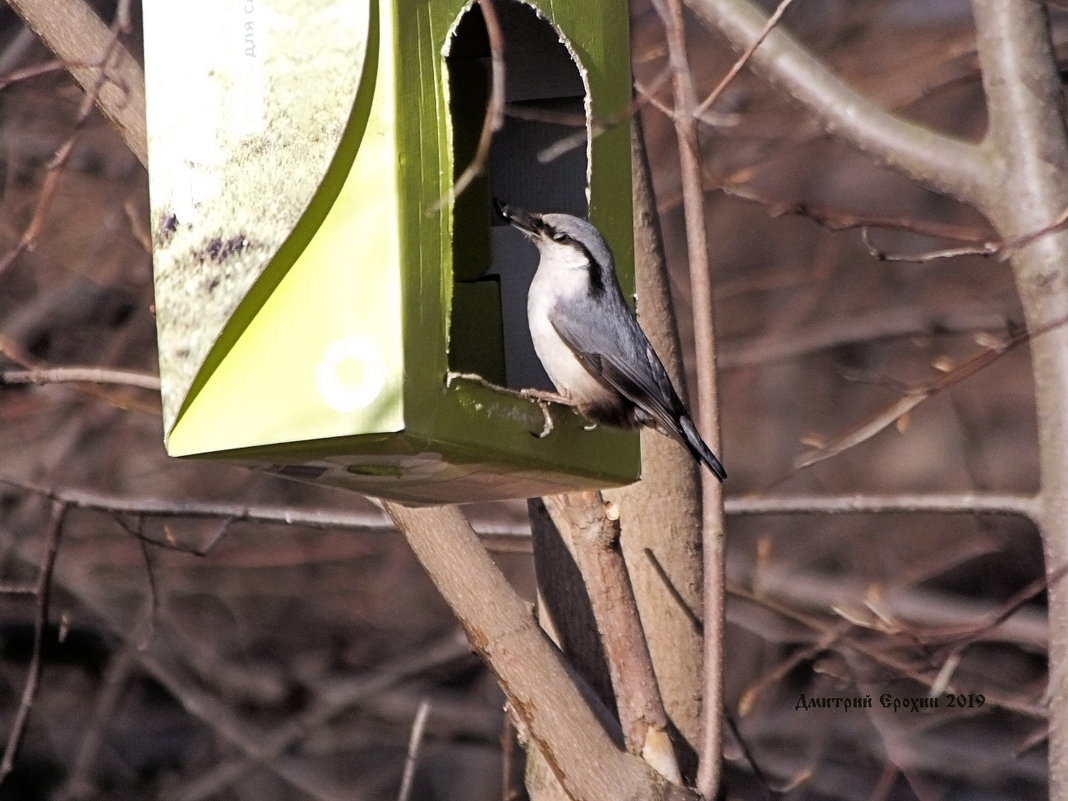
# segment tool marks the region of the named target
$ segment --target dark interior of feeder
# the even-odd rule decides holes
[[[517,0],[504,0],[494,4],[504,38],[506,116],[503,127],[495,133],[486,172],[455,199],[453,251],[454,286],[449,355],[451,370],[478,373],[491,382],[515,388],[553,388],[532,347],[526,316],[526,294],[539,260],[536,248],[493,212],[492,197],[535,212],[562,212],[587,216],[587,138],[584,83],[579,68],[555,27],[530,6]],[[490,46],[483,14],[475,3],[462,15],[449,46],[447,60],[453,133],[454,179],[470,164],[475,153],[488,104],[490,77]],[[569,150],[546,160],[547,149],[581,134]]]

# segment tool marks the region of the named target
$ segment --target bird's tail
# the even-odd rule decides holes
[[[721,462],[702,439],[693,422],[687,415],[682,415],[679,420],[679,425],[685,439],[684,443],[694,457],[703,464],[721,481],[725,479],[727,474]]]

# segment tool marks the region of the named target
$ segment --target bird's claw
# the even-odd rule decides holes
[[[531,388],[520,389],[520,395],[536,403],[542,412],[545,422],[542,432],[532,435],[540,439],[545,438],[555,430],[555,423],[551,414],[550,403],[554,402],[561,403],[567,403],[567,399],[560,395],[542,390]]]
[[[542,432],[533,435],[539,439],[545,438],[554,431],[555,425],[548,404],[544,401],[538,400],[536,401],[544,416],[545,423]]]

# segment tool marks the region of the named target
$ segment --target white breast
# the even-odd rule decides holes
[[[559,393],[581,404],[609,401],[614,394],[607,390],[586,370],[552,325],[550,315],[553,306],[559,297],[570,292],[587,292],[586,279],[579,270],[547,268],[543,260],[532,282],[528,295],[528,321],[535,350],[543,366]]]

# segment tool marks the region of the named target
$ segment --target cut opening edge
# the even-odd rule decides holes
[[[564,32],[536,6],[523,0],[498,0],[494,4],[504,39],[506,113],[503,126],[495,133],[484,173],[450,200],[452,213],[448,361],[450,371],[478,374],[491,383],[510,389],[553,389],[530,340],[525,297],[538,262],[537,250],[518,233],[495,215],[492,206],[494,196],[537,212],[565,212],[586,218],[591,204],[592,103],[588,74]],[[476,0],[465,5],[451,25],[442,50],[445,95],[448,107],[447,139],[454,181],[473,160],[490,97],[490,46],[484,18]],[[575,136],[575,119],[582,119],[586,144],[550,162],[542,162],[538,155],[560,139]]]

